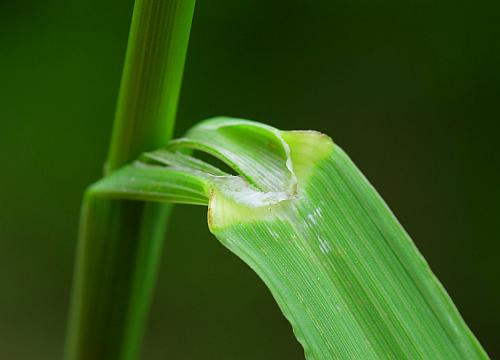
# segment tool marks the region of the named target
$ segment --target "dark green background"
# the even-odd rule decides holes
[[[388,202],[448,290],[469,325],[493,357],[500,357],[499,226],[500,33],[498,1],[416,0],[209,0],[197,3],[178,119],[177,135],[197,121],[215,115],[228,115],[263,121],[284,129],[316,129],[327,133],[349,153]],[[80,198],[84,187],[99,177],[108,144],[133,1],[5,1],[0,1],[0,359],[57,359],[61,356],[73,264]],[[178,206],[172,219],[143,354],[143,359],[301,359],[303,354],[269,294],[254,274],[207,233],[206,208]]]

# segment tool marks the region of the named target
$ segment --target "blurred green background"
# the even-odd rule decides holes
[[[460,311],[492,357],[500,357],[499,230],[500,29],[498,25],[499,1],[423,0],[301,0],[200,0],[195,15],[176,130],[178,135],[199,120],[216,115],[228,115],[263,121],[284,129],[316,129],[330,134],[353,158],[391,206],[453,298]],[[125,49],[133,1],[105,1],[0,1],[0,359],[57,359],[61,356],[71,283],[80,200],[84,187],[99,178],[107,149]],[[265,287],[248,268],[207,233],[206,208],[178,206],[173,215],[143,352],[143,359],[302,359],[302,351]]]

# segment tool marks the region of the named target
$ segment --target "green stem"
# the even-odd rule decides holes
[[[118,102],[111,143],[106,170],[112,171],[137,158],[142,152],[153,150],[166,145],[172,137],[185,59],[195,0],[137,0],[135,6],[126,58]]]
[[[166,224],[170,207],[162,204],[127,201],[117,201],[101,197],[99,193],[90,188],[85,195],[82,210],[74,289],[65,355],[67,360],[128,360],[135,359],[140,349],[145,319],[147,315],[156,276]],[[110,148],[105,171],[108,174],[134,159],[141,153],[166,145],[170,139],[173,130],[195,0],[136,0]]]

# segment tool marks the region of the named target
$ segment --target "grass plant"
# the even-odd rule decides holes
[[[68,360],[133,359],[137,357],[156,272],[169,204],[178,203],[208,206],[208,228],[221,243],[253,269],[269,288],[309,359],[488,359],[487,355],[465,323],[451,300],[409,237],[383,200],[342,149],[327,136],[314,131],[284,131],[256,122],[230,118],[215,118],[200,122],[179,139],[170,140],[172,132],[194,2],[189,0],[142,0],[136,2],[126,62],[109,156],[104,177],[87,190],[83,205],[73,303],[66,356]],[[191,155],[194,150],[202,151],[226,163],[237,175],[230,174]]]

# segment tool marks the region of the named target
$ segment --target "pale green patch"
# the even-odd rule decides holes
[[[334,144],[330,137],[324,134],[315,131],[307,130],[305,131],[282,131],[280,132],[284,140],[290,147],[290,155],[294,171],[299,181],[305,182],[314,169],[314,165],[321,160],[326,158],[333,152]]]

